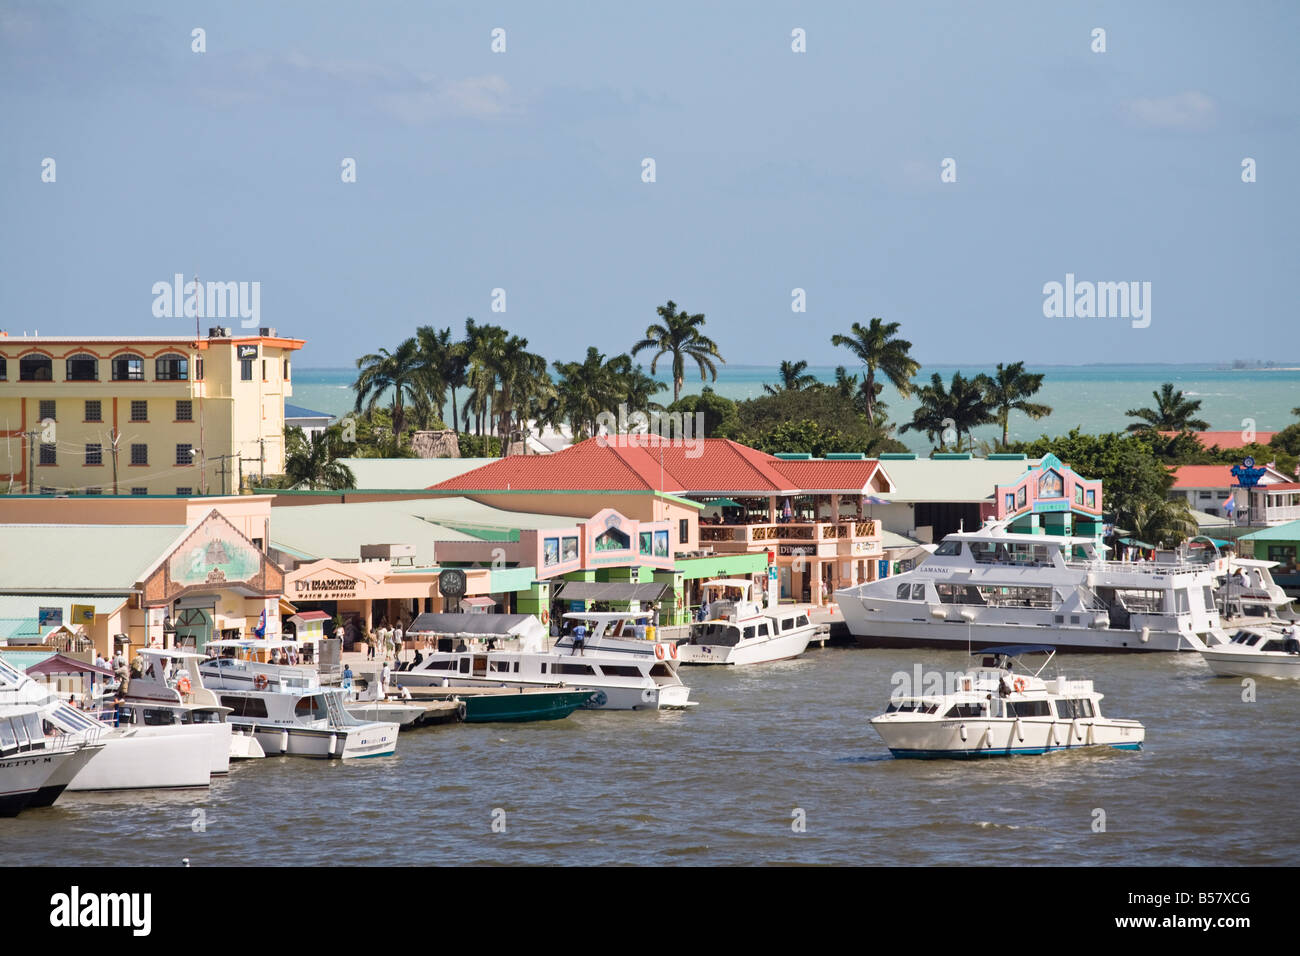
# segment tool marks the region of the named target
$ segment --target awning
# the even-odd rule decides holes
[[[743,507],[739,503],[732,499],[727,497],[706,499],[706,504],[711,506],[732,507]]]
[[[1120,543],[1141,548],[1155,550],[1157,546],[1134,538],[1122,537],[1118,539]]]
[[[655,582],[646,583],[565,581],[558,591],[557,596],[569,601],[628,601],[657,602],[668,587],[667,583]]]
[[[51,657],[26,669],[28,675],[82,674],[91,673],[113,677],[113,671],[108,668],[99,667],[94,664],[80,661],[56,653]]]
[[[493,607],[498,603],[491,598],[486,596],[469,596],[461,599],[460,604],[474,607]]]
[[[407,636],[420,634],[443,635],[453,635],[470,634],[488,636],[513,636],[535,629],[545,632],[536,616],[521,614],[477,614],[433,613],[425,612],[416,617],[406,630]]]

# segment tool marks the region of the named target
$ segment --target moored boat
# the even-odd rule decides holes
[[[772,662],[797,657],[804,653],[817,631],[805,609],[775,606],[764,609],[751,599],[753,583],[745,579],[718,579],[704,583],[703,590],[709,618],[690,626],[688,639],[678,645],[681,663],[688,665],[741,665]]]
[[[1274,621],[1255,624],[1235,630],[1227,644],[1201,648],[1201,656],[1216,675],[1234,677],[1262,677],[1300,679],[1300,642],[1297,638],[1297,626],[1290,622]]]

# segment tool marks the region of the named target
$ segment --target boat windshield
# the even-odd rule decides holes
[[[691,627],[691,639],[693,643],[706,644],[717,646],[735,646],[741,639],[741,632],[738,627],[718,622],[708,622]]]

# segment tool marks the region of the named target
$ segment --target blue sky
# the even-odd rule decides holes
[[[708,316],[707,328],[731,364],[770,364],[796,357],[821,365],[850,360],[829,337],[875,315],[899,322],[923,363],[1193,361],[1237,357],[1300,360],[1292,280],[1300,247],[1296,228],[1300,9],[1292,3],[936,4],[653,4],[203,3],[60,4],[0,1],[0,204],[4,217],[0,328],[49,334],[184,332],[191,322],[153,317],[151,286],[176,274],[261,283],[262,323],[309,341],[299,366],[341,366],[428,323],[462,328],[466,315],[507,325],[552,359],[628,349],[667,299]],[[1070,273],[1081,280],[1152,282],[1151,326],[1135,330],[1126,319],[1045,319],[1042,286]],[[806,289],[807,313],[791,313],[791,289]],[[1258,182],[1241,182],[1242,158],[1256,159]],[[357,160],[357,183],[340,181],[344,157]],[[956,159],[957,182],[940,182],[941,162]],[[793,28],[806,30],[807,53],[791,52]],[[492,289],[506,289],[506,313],[491,312]],[[191,52],[192,28],[205,29],[207,52]],[[641,182],[642,158],[655,159],[657,182]],[[491,52],[491,30],[506,30],[506,53]],[[1091,52],[1093,28],[1106,29],[1106,53]],[[56,159],[56,182],[41,182],[43,158]]]

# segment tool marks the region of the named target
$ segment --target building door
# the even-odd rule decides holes
[[[208,607],[190,607],[178,609],[174,622],[175,630],[175,644],[177,648],[184,648],[202,653],[208,641],[213,640],[213,632],[215,605]]]

